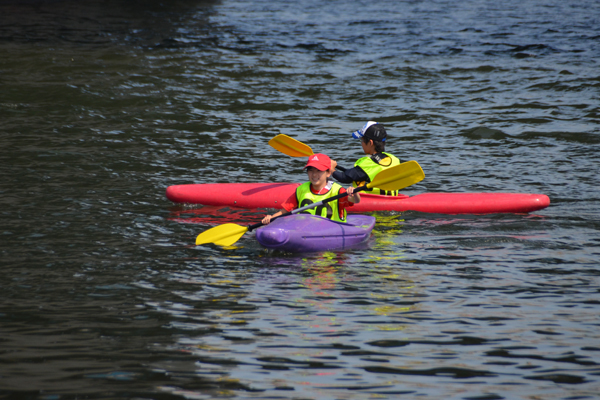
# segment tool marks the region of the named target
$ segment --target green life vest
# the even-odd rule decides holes
[[[298,201],[299,207],[301,207],[321,201],[339,194],[340,190],[342,186],[333,182],[331,187],[327,193],[321,195],[315,194],[310,190],[311,182],[306,182],[298,187],[296,190],[296,197]],[[339,205],[338,200],[335,200],[302,212],[327,218],[340,222],[346,222],[346,210],[343,211],[343,218],[340,218]]]
[[[354,187],[362,186],[363,185],[374,180],[378,173],[387,168],[395,166],[400,164],[400,160],[391,154],[385,153],[377,153],[371,156],[366,156],[357,160],[354,166],[359,167],[369,176],[369,182],[353,182]],[[376,188],[364,190],[373,194],[393,196],[397,196],[399,191],[387,191]]]

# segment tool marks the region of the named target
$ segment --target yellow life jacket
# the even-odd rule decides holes
[[[391,154],[385,153],[377,153],[371,156],[366,156],[357,160],[354,166],[359,167],[369,176],[369,182],[370,182],[374,180],[378,173],[387,168],[389,168],[400,164],[400,160]],[[366,189],[365,191],[374,194],[393,196],[398,196],[398,191],[388,191],[377,188],[370,189]],[[353,182],[353,187],[364,186],[367,182]]]
[[[328,192],[320,195],[313,193],[310,188],[311,182],[306,182],[298,187],[296,190],[296,197],[298,201],[299,207],[301,207],[321,201],[339,194],[340,190],[342,186],[334,182],[330,182],[332,185]],[[346,222],[346,210],[343,211],[343,218],[340,218],[339,206],[338,199],[324,204],[311,209],[306,210],[300,213],[307,213],[328,218],[335,221],[342,222]]]

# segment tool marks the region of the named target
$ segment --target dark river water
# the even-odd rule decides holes
[[[600,4],[597,0],[417,1],[304,0],[289,2],[268,0],[72,1],[0,0],[0,399],[217,399],[586,399],[597,398],[600,388]],[[388,127],[388,150],[405,161],[418,160],[427,177],[402,192],[410,195],[427,192],[515,192],[548,194],[551,206],[531,214],[457,215],[381,212],[367,249],[295,255],[265,251],[249,232],[231,248],[193,244],[197,234],[226,221],[250,225],[272,210],[238,210],[174,204],[165,198],[165,188],[175,184],[221,182],[305,182],[302,159],[286,157],[267,144],[279,132],[295,137],[349,167],[362,153],[349,134],[372,118]]]

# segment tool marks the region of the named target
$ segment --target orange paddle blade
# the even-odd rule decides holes
[[[306,157],[310,156],[314,154],[311,148],[307,145],[299,141],[288,136],[283,134],[280,134],[270,140],[269,143],[272,147],[281,152],[287,155],[294,157]]]

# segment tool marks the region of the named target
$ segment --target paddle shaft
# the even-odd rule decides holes
[[[322,205],[339,199],[348,196],[348,192],[344,192],[329,198],[322,200],[318,202],[309,204],[305,206],[295,209],[291,211],[287,211],[284,213],[276,217],[271,219],[271,221],[286,216],[293,214],[301,213],[303,211],[313,208],[318,207]],[[248,232],[265,225],[261,222],[248,226]],[[363,185],[354,189],[354,193],[368,189],[370,187],[367,185]]]

